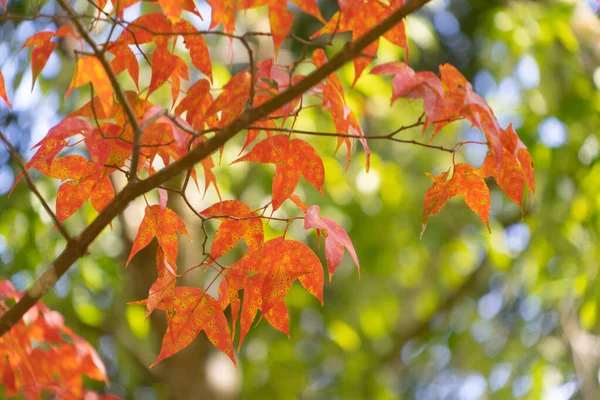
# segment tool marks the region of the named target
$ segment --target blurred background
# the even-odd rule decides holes
[[[68,325],[95,347],[106,364],[112,384],[107,390],[97,382],[88,381],[89,387],[133,399],[292,399],[600,399],[600,279],[600,211],[600,22],[597,1],[573,0],[502,1],[494,0],[435,0],[408,19],[411,68],[434,71],[445,62],[455,65],[490,104],[504,129],[511,122],[533,157],[538,191],[523,219],[520,210],[492,183],[491,234],[460,199],[450,202],[441,213],[431,218],[423,239],[419,240],[424,195],[431,183],[424,172],[441,173],[451,165],[450,154],[398,143],[372,142],[372,171],[364,173],[364,154],[358,148],[347,172],[343,150],[336,155],[332,138],[312,140],[326,166],[326,195],[321,197],[303,181],[297,192],[347,229],[361,261],[361,279],[348,255],[325,291],[325,307],[295,284],[286,300],[291,316],[291,339],[263,322],[251,330],[237,356],[238,368],[210,345],[203,334],[186,350],[148,369],[159,350],[165,327],[164,317],[157,312],[147,321],[144,308],[125,304],[145,297],[156,276],[154,244],[138,254],[127,269],[123,266],[143,213],[144,201],[134,202],[92,246],[90,255],[79,260],[43,301],[63,314]],[[13,108],[0,107],[0,128],[28,160],[31,146],[68,113],[90,98],[84,90],[63,98],[73,72],[72,44],[60,43],[32,90],[30,52],[18,50],[33,32],[56,27],[49,19],[11,20],[0,14],[0,64]],[[0,145],[0,275],[24,291],[66,245],[24,182],[6,196],[20,170]],[[416,121],[422,112],[422,102],[400,99],[390,108],[390,79],[365,74],[350,91],[354,68],[348,64],[338,74],[347,88],[348,105],[357,113],[366,135],[382,134]],[[222,163],[215,169],[223,199],[240,199],[257,208],[269,200],[273,167],[244,163],[228,166],[241,150],[242,137],[227,145]],[[247,65],[242,52],[222,38],[209,37],[217,87]],[[180,236],[180,266],[188,267],[201,261],[198,250],[203,238],[198,223],[175,197],[169,205],[185,216],[190,237]],[[479,140],[482,136],[466,123],[456,122],[437,134],[435,144],[451,146],[459,140]],[[238,13],[237,31],[269,29],[265,7]],[[335,129],[329,117],[308,108],[296,128],[326,131]],[[299,11],[293,29],[295,34],[306,39],[320,27],[319,21]],[[66,222],[70,232],[79,232],[97,215],[89,205]],[[403,51],[382,40],[376,63],[404,59]],[[54,205],[58,183],[34,173],[41,193]],[[466,145],[457,156],[478,167],[486,149]],[[316,236],[302,230],[301,223],[292,226],[287,236],[307,242],[318,254]],[[178,283],[204,288],[212,276],[196,270]],[[301,45],[287,41],[278,59],[283,64],[300,56]],[[31,1],[8,0],[8,13],[32,15]],[[205,196],[194,194],[193,203],[199,211],[219,200],[212,187]],[[259,59],[268,57],[273,48],[269,39],[253,42]],[[203,20],[193,20],[198,27],[210,24],[210,7],[197,1]],[[326,20],[338,9],[334,1],[318,1]],[[152,96],[155,103],[169,104],[169,90],[163,87]],[[271,222],[266,228],[268,238],[281,235],[284,226]],[[428,140],[418,128],[403,132],[401,138]],[[338,34],[328,54],[333,54],[349,37]],[[146,3],[128,8],[126,15],[137,16]],[[141,87],[149,83],[150,71],[142,66]],[[56,4],[42,2],[42,12],[54,14]],[[294,215],[298,210],[286,203],[281,214]],[[74,2],[78,12],[91,10],[85,2]],[[242,254],[240,249],[224,262],[233,261]]]

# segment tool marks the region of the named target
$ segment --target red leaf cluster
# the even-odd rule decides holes
[[[64,319],[60,313],[48,309],[45,305],[38,303],[28,311],[24,318],[14,325],[8,333],[0,337],[0,382],[4,386],[3,391],[6,396],[14,396],[23,395],[25,399],[38,399],[49,394],[65,399],[98,398],[115,399],[115,396],[99,396],[83,388],[83,376],[108,383],[105,366],[91,345],[76,334],[64,324]],[[21,296],[8,280],[0,280],[0,315],[7,310],[9,301],[17,301]]]

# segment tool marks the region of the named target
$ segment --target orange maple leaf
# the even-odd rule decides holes
[[[161,209],[161,205],[152,205],[146,207],[144,217],[140,225],[129,256],[126,265],[130,262],[134,255],[149,244],[155,236],[164,253],[166,260],[172,265],[176,265],[176,261],[178,252],[178,241],[176,232],[187,235],[188,234],[184,223],[174,211],[168,208]]]
[[[273,163],[277,166],[272,186],[273,200],[273,209],[276,210],[280,207],[284,200],[290,197],[299,182],[300,176],[302,176],[323,195],[324,177],[325,173],[323,163],[315,149],[306,142],[300,139],[291,139],[286,135],[276,135],[263,140],[254,146],[250,152],[234,161],[233,163],[244,161],[263,163]]]
[[[426,174],[435,182],[425,194],[422,222],[423,226],[422,235],[426,227],[429,217],[436,214],[441,211],[449,199],[458,195],[463,195],[465,202],[469,208],[477,214],[489,229],[490,197],[489,189],[482,178],[473,167],[467,164],[461,163],[455,166],[451,178],[449,175],[451,171],[446,171],[439,176],[435,176],[431,174]]]

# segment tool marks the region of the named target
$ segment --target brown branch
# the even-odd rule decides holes
[[[132,200],[185,171],[189,169],[222,146],[239,132],[303,94],[348,62],[360,55],[363,50],[407,16],[431,0],[410,0],[402,7],[396,11],[357,40],[350,42],[328,62],[308,75],[296,85],[257,107],[246,111],[219,134],[201,143],[182,158],[143,181],[132,179],[129,183],[80,235],[69,242],[64,250],[34,283],[14,306],[0,317],[0,336],[9,331],[12,326],[45,294],[54,286],[56,282],[71,266],[75,261],[85,254],[88,247],[115,217],[119,215]],[[61,5],[68,10],[70,17],[82,28],[73,10],[66,4],[65,0],[58,0]],[[117,97],[128,105],[122,89],[115,80]],[[129,106],[126,111],[132,122],[136,123],[133,112]],[[110,71],[110,66],[102,56],[103,64]],[[93,41],[83,28],[87,40]]]
[[[71,237],[43,197],[37,188],[35,184],[29,175],[25,162],[22,160],[17,151],[8,140],[1,130],[0,132],[0,139],[6,146],[11,154],[12,158],[18,163],[26,180],[27,184],[30,189],[40,201],[43,207],[54,222],[57,229],[67,241],[71,241]]]

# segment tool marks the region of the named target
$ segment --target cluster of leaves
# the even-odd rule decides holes
[[[110,395],[100,396],[83,388],[83,377],[109,382],[104,365],[91,345],[67,327],[61,314],[48,308],[39,302],[28,311],[24,318],[13,327],[10,332],[0,338],[0,381],[3,385],[5,396],[15,396],[22,392],[26,398],[33,399],[42,398],[42,394],[51,394],[66,399],[84,398],[89,399],[112,399]],[[21,295],[8,280],[0,280],[0,310],[5,311],[9,306],[9,302],[18,301]]]
[[[490,194],[484,178],[493,177],[510,199],[519,205],[524,213],[526,201],[524,197],[535,192],[534,172],[531,156],[511,125],[505,130],[500,127],[494,113],[486,103],[473,89],[471,85],[456,68],[448,64],[440,66],[440,77],[428,71],[417,73],[406,64],[398,62],[394,62],[376,66],[370,73],[377,74],[394,74],[392,102],[402,97],[423,99],[425,120],[424,131],[430,123],[434,125],[434,130],[431,140],[442,127],[457,119],[465,119],[482,132],[487,140],[488,152],[483,164],[479,169],[467,164],[461,163],[452,166],[450,170],[438,176],[428,175],[435,182],[426,194],[422,222],[424,231],[429,217],[439,212],[450,198],[462,195],[468,207],[475,212],[489,228]],[[469,142],[459,142],[456,148]]]
[[[318,257],[307,245],[286,237],[287,227],[280,237],[265,241],[264,221],[277,218],[265,214],[269,205],[274,213],[290,198],[302,212],[298,217],[278,218],[289,224],[296,220],[304,220],[304,228],[324,236],[329,281],[347,250],[358,268],[359,262],[351,242],[342,225],[320,214],[318,205],[308,206],[294,193],[301,177],[324,195],[325,167],[315,147],[297,136],[310,133],[292,128],[303,108],[304,97],[316,99],[316,107],[329,114],[337,131],[329,135],[336,140],[336,147],[347,146],[347,166],[351,160],[353,141],[362,143],[369,170],[369,139],[395,139],[395,133],[382,137],[367,136],[361,128],[355,112],[346,104],[344,88],[334,72],[323,81],[253,124],[244,126],[246,137],[244,152],[264,130],[266,137],[232,163],[247,162],[275,165],[271,203],[257,207],[235,200],[222,200],[198,212],[185,196],[190,180],[199,188],[196,168],[190,167],[180,190],[157,187],[160,203],[147,206],[127,262],[156,237],[158,244],[156,259],[158,278],[150,289],[147,299],[137,303],[146,305],[148,315],[157,309],[165,311],[168,327],[156,363],[188,346],[201,331],[235,363],[233,346],[239,318],[239,347],[258,314],[279,331],[289,334],[289,317],[284,298],[295,280],[323,304],[324,270]],[[71,16],[76,29],[61,27],[55,32],[38,32],[23,45],[31,48],[34,82],[56,45],[52,40],[68,34],[93,50],[79,54],[76,69],[67,93],[90,82],[94,94],[91,100],[50,130],[44,139],[34,146],[37,150],[25,169],[34,169],[61,182],[56,199],[56,220],[58,225],[82,208],[87,199],[99,213],[116,199],[110,175],[123,173],[131,181],[157,174],[160,169],[184,160],[186,155],[218,135],[248,109],[262,106],[307,78],[295,70],[300,61],[322,69],[328,62],[324,49],[313,50],[311,59],[301,59],[289,65],[279,65],[275,57],[255,62],[249,50],[250,67],[232,77],[213,97],[211,56],[204,36],[213,33],[200,31],[181,16],[183,10],[199,15],[192,1],[159,1],[163,11],[145,14],[132,21],[123,20],[123,9],[137,1],[121,2],[101,20],[122,28],[117,39],[95,44],[78,18]],[[457,164],[436,178],[425,196],[423,225],[453,197],[462,194],[468,206],[488,225],[491,199],[484,178],[492,176],[511,199],[522,207],[525,190],[534,191],[533,170],[529,153],[512,128],[501,129],[491,109],[452,65],[440,66],[441,79],[431,72],[416,72],[402,62],[374,66],[371,74],[394,74],[392,102],[401,97],[424,99],[424,129],[434,124],[435,132],[454,120],[465,119],[483,131],[489,151],[484,165],[478,169],[466,164]],[[167,204],[169,194],[180,195],[201,221],[220,220],[209,251],[202,248],[203,261],[185,272],[202,266],[217,271],[218,299],[201,288],[178,286],[178,234],[188,234],[185,224]],[[325,23],[314,0],[296,0],[298,7],[326,24],[316,35],[350,31],[356,40],[403,5],[403,1],[340,1],[340,10]],[[230,39],[246,40],[233,34],[236,11],[268,4],[272,38],[276,52],[288,34],[293,19],[286,2],[257,0],[253,2],[212,2],[212,29],[222,22]],[[354,60],[355,83],[376,55],[377,40]],[[181,99],[182,81],[190,81],[190,67],[175,49],[181,36],[193,67],[201,78],[187,84],[187,93]],[[148,96],[168,83],[172,99],[171,112],[151,102]],[[225,266],[218,261],[243,239],[249,251],[233,265]],[[404,22],[398,24],[384,35],[390,42],[408,51]],[[211,184],[219,193],[210,155],[201,161],[206,192]],[[146,62],[153,73],[148,87],[139,89],[140,62]],[[129,75],[138,90],[124,91],[116,78],[123,72]],[[83,143],[89,157],[60,152]],[[104,9],[107,1],[98,1],[98,10]],[[4,88],[0,85],[0,95],[8,102]],[[231,308],[231,320],[224,315],[227,307]],[[451,152],[466,143],[460,141]]]

